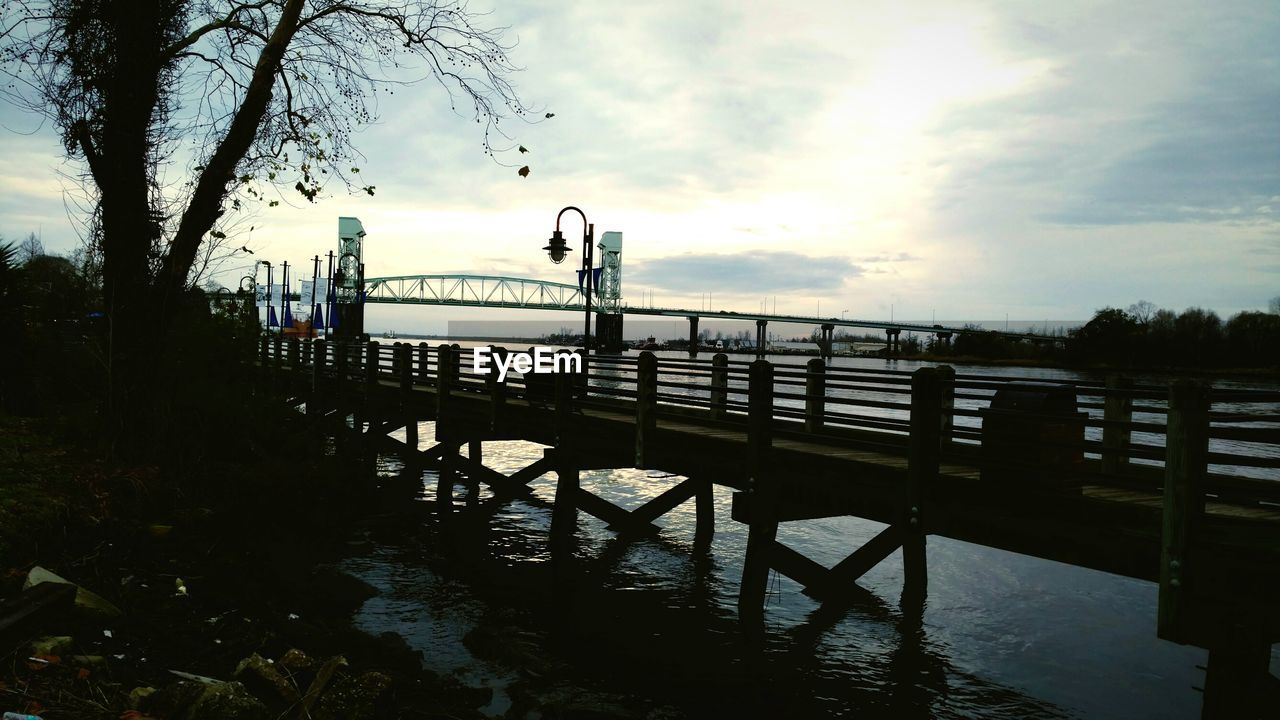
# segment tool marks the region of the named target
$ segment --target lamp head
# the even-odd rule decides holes
[[[547,251],[548,255],[552,262],[558,264],[562,263],[566,256],[569,249],[567,246],[564,236],[560,230],[555,230],[552,237],[547,245],[543,249]]]

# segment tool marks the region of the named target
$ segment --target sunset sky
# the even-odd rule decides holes
[[[767,296],[780,312],[839,314],[871,319],[941,319],[1086,319],[1098,308],[1147,300],[1176,310],[1198,305],[1226,314],[1265,307],[1280,283],[1280,4],[1260,2],[744,2],[526,0],[501,3],[484,22],[508,27],[520,73],[513,80],[527,103],[556,116],[539,124],[503,123],[530,154],[500,154],[501,166],[482,154],[480,125],[452,113],[439,87],[429,82],[396,93],[379,105],[379,123],[361,133],[363,180],[378,186],[373,198],[332,185],[321,202],[260,210],[245,241],[262,258],[302,263],[335,247],[338,215],[357,215],[366,227],[368,276],[461,271],[573,281],[571,265],[552,266],[541,251],[562,205],[580,205],[600,231],[624,232],[624,292],[634,305],[651,289],[658,305],[698,307],[708,291],[717,309],[756,310]],[[11,240],[39,230],[49,250],[67,251],[77,242],[64,202],[60,144],[50,127],[7,106],[0,108],[0,234]],[[430,327],[454,312],[397,309],[390,325]],[[247,262],[232,262],[220,280],[234,287]],[[567,235],[577,237],[579,225],[566,219]]]

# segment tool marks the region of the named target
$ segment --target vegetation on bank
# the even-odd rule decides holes
[[[1065,337],[1040,340],[1012,339],[995,332],[967,326],[971,331],[954,335],[948,344],[933,336],[923,339],[903,335],[898,356],[957,361],[984,362],[995,364],[1164,369],[1203,371],[1280,369],[1280,297],[1271,302],[1269,312],[1243,311],[1223,321],[1214,311],[1191,307],[1178,314],[1143,301],[1124,309],[1108,307],[1098,310],[1089,322],[1068,332]],[[867,342],[885,342],[879,335],[856,338]]]

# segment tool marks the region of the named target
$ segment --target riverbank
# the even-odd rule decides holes
[[[352,628],[353,613],[379,590],[337,569],[342,560],[367,551],[370,537],[404,538],[422,525],[425,506],[336,464],[333,457],[299,452],[288,426],[279,426],[273,448],[293,460],[285,464],[234,459],[177,483],[158,468],[112,466],[60,438],[59,424],[0,415],[0,590],[0,600],[24,598],[23,586],[51,571],[102,599],[95,607],[45,615],[3,639],[0,675],[0,711],[25,712],[51,718],[156,718],[196,720],[296,717],[335,718],[475,718],[496,716],[492,689],[423,668],[423,655],[394,633],[368,634]],[[562,678],[545,678],[556,665],[544,648],[503,645],[511,618],[474,636],[495,638],[476,654],[494,659],[496,672],[514,672],[520,680],[507,691],[520,700],[517,717],[584,717],[582,697],[595,717],[646,718],[646,703],[618,704],[619,712],[608,712],[608,702]],[[223,493],[195,493],[194,484],[223,482]],[[578,711],[563,712],[567,697],[580,705]],[[460,652],[460,648],[438,647],[425,652]]]

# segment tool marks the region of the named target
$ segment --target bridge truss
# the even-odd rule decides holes
[[[365,282],[367,303],[448,305],[472,307],[498,307],[558,310],[583,310],[582,291],[576,285],[521,278],[457,274],[439,274],[368,278]]]

